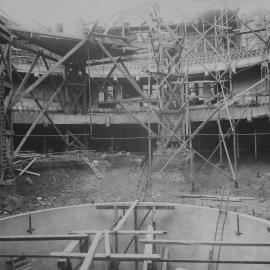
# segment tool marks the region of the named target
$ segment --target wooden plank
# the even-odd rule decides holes
[[[81,266],[80,270],[89,270],[91,266],[95,252],[98,246],[100,238],[101,238],[102,234],[101,232],[100,232],[96,234],[92,242],[87,254],[86,255],[84,260]]]
[[[168,260],[169,251],[167,246],[165,246],[164,251],[163,259],[166,260]],[[166,261],[162,262],[161,270],[167,270],[168,263],[169,262]]]
[[[160,262],[165,262],[165,261],[169,262],[190,263],[207,263],[232,264],[241,264],[262,265],[266,265],[270,264],[270,260],[223,260],[215,261],[199,259],[181,259],[177,258],[165,259],[160,258],[160,254],[152,254],[146,257],[146,254],[111,254],[111,259],[117,261],[115,260],[122,261],[137,261],[150,260]],[[69,253],[57,252],[53,252],[49,254],[28,254],[24,253],[18,254],[0,254],[0,258],[13,258],[22,256],[26,258],[61,258],[80,259],[84,258],[88,253]],[[102,253],[96,253],[94,256],[94,260],[107,260],[106,254]]]
[[[155,207],[157,209],[162,210],[160,209],[166,210],[171,209],[175,209],[175,204],[173,203],[153,203],[145,202],[141,202],[135,207],[138,208],[147,209]],[[95,207],[98,209],[114,209],[114,205],[115,205],[120,209],[127,209],[131,206],[133,202],[119,202],[115,203],[99,203],[95,204]]]
[[[25,170],[24,173],[30,174],[36,176],[40,176],[40,173],[33,172],[28,170]],[[16,169],[16,170],[21,172],[24,170],[20,169]]]
[[[112,253],[110,257],[112,260],[127,261],[135,261],[154,260],[159,260],[161,259],[159,254],[132,254],[116,253]],[[79,259],[87,257],[87,253],[76,253],[58,252],[53,252],[45,256],[49,258],[64,258]],[[109,258],[107,258],[105,253],[95,253],[94,256],[94,260],[106,260]],[[1,253],[0,256],[1,258]]]
[[[222,201],[237,202],[241,202],[243,201],[239,199],[227,198],[222,198],[224,199],[220,198],[206,198],[202,197],[202,198],[199,199],[201,200],[205,200],[218,201]]]
[[[105,239],[105,253],[107,257],[110,257],[111,251],[110,244],[110,240],[108,231],[105,231],[104,235]]]
[[[218,199],[222,199],[222,196],[218,195],[211,195],[195,194],[180,194],[176,196],[180,197],[195,198],[200,198],[211,199],[209,200],[217,198]],[[254,197],[242,197],[240,196],[236,197],[230,196],[230,199],[235,200],[254,200]]]
[[[153,244],[151,243],[145,245],[144,254],[152,254],[153,252]],[[153,233],[152,235],[153,227],[150,225],[148,225],[148,234],[146,235],[146,239],[149,240],[153,240]],[[146,270],[150,269],[151,265],[151,260],[145,260],[143,263],[143,270]]]
[[[270,246],[270,242],[224,242],[204,242],[188,240],[173,240],[161,239],[155,240],[141,239],[140,242],[146,244],[157,244],[176,245],[197,245],[216,246],[230,246],[234,247],[243,246],[249,247],[247,246],[254,247],[265,247]]]
[[[209,264],[209,263],[228,264],[241,264],[260,265],[266,265],[270,264],[270,261],[250,260],[215,260],[191,259],[183,259],[171,258],[173,259],[169,259],[166,261],[173,263],[189,263],[187,264],[202,263]],[[166,260],[162,260],[160,261],[164,261]]]
[[[121,228],[126,222],[128,218],[131,214],[136,206],[138,205],[139,201],[140,200],[135,200],[137,201],[134,201],[132,205],[130,207],[126,212],[125,214],[117,224],[113,230],[115,232],[116,232],[121,229]]]
[[[149,233],[147,230],[120,230],[116,233],[118,233],[118,235],[145,235]],[[76,231],[73,231],[68,234],[86,234],[91,235],[95,234],[99,232],[104,232],[106,231],[96,230],[80,230]],[[157,231],[152,231],[152,234],[157,235],[162,235],[167,234],[167,231],[163,231],[155,230]],[[109,234],[113,234],[115,232],[112,230],[107,230],[108,235]]]
[[[24,172],[25,174],[25,172],[37,159],[37,157],[35,157],[35,158],[31,160],[28,164],[19,174],[21,176]]]
[[[87,238],[89,236],[86,234],[73,234],[75,235],[68,234],[65,234],[61,235],[1,235],[0,238],[0,242],[13,241],[42,241],[61,240],[79,240]]]
[[[212,196],[204,195],[184,194],[180,194],[175,196],[182,198],[187,198],[203,200],[221,201],[224,200],[222,201],[227,201],[227,198],[222,198],[222,196]],[[228,200],[228,201],[233,202],[240,202],[243,201],[239,198],[233,197],[235,198],[231,197]]]

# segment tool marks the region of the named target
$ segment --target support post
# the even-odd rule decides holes
[[[152,254],[153,254],[153,245],[152,243],[150,244],[146,244],[145,247],[144,253],[145,255]],[[150,270],[152,265],[152,261],[150,260],[145,260],[143,263],[143,270]],[[146,239],[149,240],[153,240],[153,234],[151,232],[153,231],[153,227],[150,225],[149,224],[148,229],[149,233],[146,235]]]
[[[237,157],[239,161],[240,155],[240,146],[239,142],[240,144],[239,139],[239,134],[235,135],[237,136]]]
[[[137,230],[138,216],[137,210],[135,207],[134,212],[134,230]],[[133,236],[135,237],[134,240],[134,251],[136,255],[138,252],[138,238],[137,236]],[[135,270],[138,270],[138,263],[139,262],[135,261]]]
[[[236,129],[235,120],[233,124],[234,125],[233,134],[233,148],[234,164],[234,169],[236,177],[237,179],[237,146],[236,133]]]
[[[255,159],[256,161],[258,157],[257,146],[257,136],[256,132],[257,133],[255,128],[254,135],[254,153]]]
[[[114,233],[114,253],[118,253],[119,252],[118,247],[118,234],[116,230]],[[114,205],[114,221],[115,227],[117,226],[118,218],[118,209],[117,205]],[[116,263],[113,265],[115,266],[115,270],[118,270],[119,266],[119,265],[120,264]]]
[[[223,148],[222,143],[222,139],[220,134],[220,130],[219,133],[218,137],[219,143],[219,164],[221,165],[223,161],[223,151],[222,146]]]

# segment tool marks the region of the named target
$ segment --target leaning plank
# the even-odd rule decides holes
[[[76,234],[72,235],[68,234],[63,234],[65,235],[1,235],[0,238],[0,242],[3,241],[40,241],[59,240],[79,240],[87,238],[89,236],[86,234]]]
[[[34,159],[30,161],[28,165],[19,173],[20,176],[34,163],[37,159],[37,157],[34,158]]]
[[[247,246],[256,247],[254,246],[263,247],[270,246],[270,242],[225,242],[204,242],[196,241],[188,240],[190,241],[184,240],[171,240],[161,239],[155,240],[141,239],[140,242],[146,244],[156,244],[175,245],[194,245],[219,246],[236,246],[234,247],[243,246]]]
[[[152,254],[153,252],[153,244],[149,243],[151,244],[146,244],[145,247],[144,254]],[[153,240],[153,233],[152,235],[153,228],[150,224],[148,227],[148,234],[146,235],[146,239],[149,240]],[[152,260],[145,260],[143,263],[143,270],[147,270],[149,269],[152,262],[150,261]]]
[[[24,162],[28,160],[31,160],[32,158],[33,157],[25,159],[20,159],[14,162],[13,161],[13,165],[20,164],[18,163]]]
[[[117,224],[113,230],[115,232],[119,231],[126,222],[131,213],[133,213],[134,208],[139,204],[139,200],[135,200],[137,201],[134,201],[132,205],[130,207],[126,212],[125,214]]]
[[[94,255],[99,243],[100,237],[101,239],[102,233],[100,232],[96,234],[85,258],[80,269],[81,270],[89,270],[93,260]]]
[[[149,233],[149,231],[145,230],[120,230],[116,233],[118,233],[118,235],[144,235]],[[95,234],[101,230],[80,230],[78,231],[73,231],[69,233],[72,234],[89,234],[87,235]],[[155,235],[162,235],[167,233],[167,231],[161,231],[158,230],[150,232]],[[111,230],[108,230],[107,232],[108,234],[112,234],[115,232]]]

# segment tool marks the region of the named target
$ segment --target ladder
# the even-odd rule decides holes
[[[222,242],[224,233],[224,229],[227,216],[229,198],[230,194],[231,183],[227,182],[226,182],[223,187],[222,192],[222,196],[220,205],[219,210],[217,222],[215,230],[214,238],[214,242]],[[209,260],[211,260],[218,261],[220,257],[221,251],[221,246],[219,246],[213,245],[212,248],[209,253]],[[217,263],[209,262],[208,266],[208,270],[217,270],[219,265],[217,261]]]

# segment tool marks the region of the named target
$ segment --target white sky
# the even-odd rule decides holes
[[[0,9],[17,21],[20,24],[28,26],[33,26],[37,24],[53,27],[56,23],[77,21],[81,19],[89,22],[98,19],[114,20],[111,18],[122,17],[125,15],[120,16],[120,13],[125,14],[129,14],[133,19],[136,17],[147,17],[151,9],[151,5],[154,1],[144,0],[59,0],[0,0]],[[190,17],[199,13],[206,9],[212,9],[221,5],[224,5],[228,7],[239,7],[242,12],[251,12],[259,9],[266,10],[270,10],[270,0],[156,0],[159,4],[163,16],[169,18],[174,19],[178,17],[184,16],[183,19],[189,20]]]

